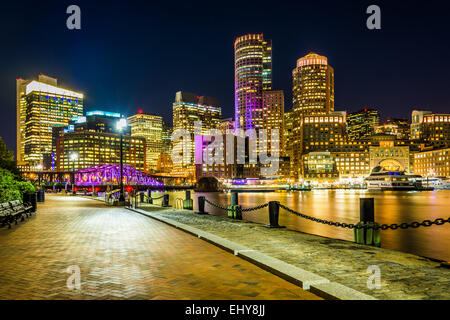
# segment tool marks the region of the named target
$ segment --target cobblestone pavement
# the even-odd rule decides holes
[[[409,299],[446,300],[450,299],[450,269],[441,267],[439,263],[414,255],[386,249],[360,245],[350,242],[322,237],[285,229],[268,229],[259,224],[246,221],[233,220],[226,217],[205,215],[195,215],[192,211],[168,209],[163,210],[155,206],[144,205],[146,210],[197,228],[243,245],[298,267],[317,274],[333,281],[380,299]],[[372,290],[367,287],[368,274],[367,268],[373,265],[379,266],[381,273],[381,289]]]
[[[100,202],[77,197],[47,196],[45,203],[39,205],[38,214],[11,229],[0,228],[0,299],[319,299],[318,297],[210,244],[160,222],[126,210],[107,206]],[[81,271],[81,290],[68,290],[66,283],[69,275],[65,270],[72,265],[78,265]]]

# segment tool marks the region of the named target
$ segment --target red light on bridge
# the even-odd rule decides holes
[[[127,186],[126,189],[127,192],[129,193],[133,191],[133,187],[131,186]]]

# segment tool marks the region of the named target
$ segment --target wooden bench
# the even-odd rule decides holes
[[[11,208],[10,207],[9,203],[4,203],[0,204],[0,222],[1,226],[9,225],[8,226],[8,228],[11,228],[11,224],[14,220],[13,212]]]
[[[20,218],[22,222],[23,221],[25,216],[30,217],[32,213],[33,209],[32,205],[27,203],[23,203],[23,205],[19,200],[15,200],[9,202],[11,208],[14,212],[15,214],[16,220]]]
[[[0,226],[6,226],[7,224],[9,229],[14,221],[17,226],[19,219],[24,222],[24,218],[31,216],[33,210],[31,204],[26,203],[22,204],[18,199],[13,201],[7,202],[0,204]]]

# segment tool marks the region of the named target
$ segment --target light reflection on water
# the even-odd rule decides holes
[[[239,203],[244,208],[253,207],[271,201],[277,201],[295,210],[314,217],[336,221],[356,224],[359,220],[359,198],[368,197],[375,197],[375,222],[388,224],[417,221],[421,222],[428,219],[433,221],[438,218],[449,219],[450,190],[427,192],[371,192],[364,190],[314,190],[309,192],[279,192],[257,193],[239,193]],[[413,253],[419,255],[442,260],[450,261],[450,223],[442,226],[422,227],[415,229],[382,231],[382,247],[395,250]],[[281,209],[280,214],[280,224],[295,230],[327,237],[353,241],[353,230],[346,229],[325,225],[300,218]],[[244,219],[259,223],[268,224],[268,207],[258,211],[243,214]],[[201,194],[211,201],[223,205],[230,202],[230,194],[222,193],[213,193],[193,194],[194,199]],[[174,204],[176,198],[184,198],[185,191],[170,192],[170,205]],[[206,204],[206,211],[215,215],[225,215],[223,211]],[[194,200],[194,208],[196,209],[197,200]]]

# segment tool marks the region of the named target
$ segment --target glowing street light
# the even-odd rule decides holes
[[[78,154],[75,152],[73,152],[70,156],[70,158],[72,161],[76,161],[78,158]]]
[[[116,127],[120,134],[120,189],[119,202],[120,204],[124,203],[125,199],[124,196],[123,175],[123,133],[124,129],[128,126],[126,118],[121,118],[116,122]]]
[[[73,163],[72,180],[72,193],[75,194],[75,162],[78,158],[78,153],[74,152],[73,151],[70,155],[70,159]]]

